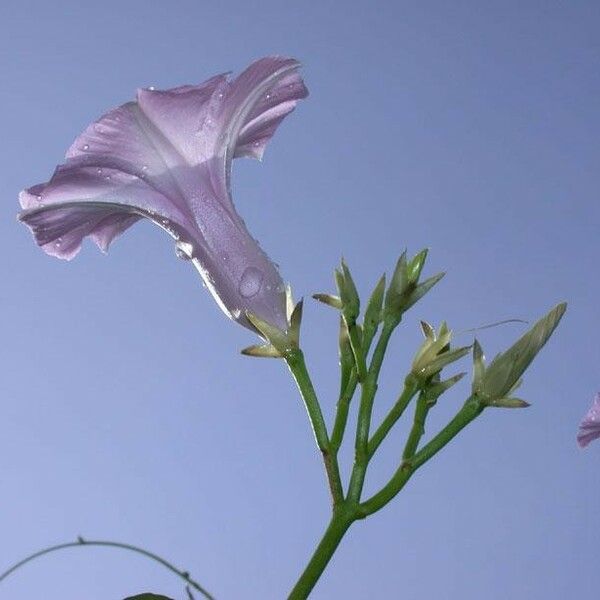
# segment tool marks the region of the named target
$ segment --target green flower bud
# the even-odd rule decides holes
[[[541,319],[512,346],[505,352],[497,355],[486,369],[476,391],[489,403],[506,398],[517,386],[524,372],[551,336],[561,319],[566,309],[566,303],[558,304]]]

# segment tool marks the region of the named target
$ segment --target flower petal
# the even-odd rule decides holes
[[[580,425],[577,437],[578,445],[583,448],[589,444],[593,440],[600,438],[600,392],[595,397],[593,404],[586,414]]]
[[[250,234],[233,206],[229,190],[231,162],[235,156],[261,157],[266,144],[282,120],[307,93],[298,72],[299,62],[289,58],[269,57],[255,62],[231,82],[226,75],[218,75],[199,85],[185,86],[163,91],[138,90],[136,102],[129,102],[109,112],[87,128],[75,141],[66,154],[66,163],[58,168],[49,182],[24,190],[19,197],[24,210],[18,217],[31,228],[37,242],[48,254],[67,259],[77,255],[84,237],[89,236],[105,252],[111,241],[142,217],[148,218],[169,232],[178,243],[179,255],[191,259],[219,304],[230,317],[251,328],[245,314],[250,312],[280,328],[287,327],[284,287],[277,269]]]
[[[24,210],[18,218],[30,227],[38,244],[49,254],[60,258],[71,259],[79,252],[83,238],[90,235],[104,252],[112,240],[143,216],[150,218],[177,238],[187,231],[188,220],[173,203],[142,179],[115,168],[84,166],[64,166],[58,168],[49,183],[20,192],[20,202]]]

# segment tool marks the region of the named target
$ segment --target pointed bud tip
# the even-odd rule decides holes
[[[264,345],[252,345],[243,349],[240,351],[242,355],[247,356],[261,358],[281,358],[282,354],[278,351],[270,344],[266,344]]]

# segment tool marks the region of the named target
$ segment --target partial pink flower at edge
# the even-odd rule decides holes
[[[591,406],[580,425],[577,437],[577,441],[580,447],[583,448],[587,446],[593,440],[600,438],[600,393],[597,393]]]

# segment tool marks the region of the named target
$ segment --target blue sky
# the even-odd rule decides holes
[[[141,544],[186,568],[219,598],[283,598],[304,566],[328,519],[329,502],[319,459],[300,400],[282,363],[243,358],[238,351],[254,341],[249,333],[224,318],[190,265],[176,259],[170,239],[148,223],[137,225],[104,256],[89,244],[71,264],[44,256],[15,218],[19,189],[47,179],[76,134],[106,110],[131,98],[138,86],[168,87],[199,82],[218,72],[243,69],[252,59],[275,53],[299,57],[311,96],[281,125],[262,162],[236,161],[233,179],[235,205],[299,296],[333,289],[332,270],[344,254],[364,295],[403,250],[431,249],[427,273],[447,270],[446,280],[407,316],[388,354],[374,415],[380,419],[398,391],[419,336],[418,320],[447,321],[457,331],[509,317],[533,320],[559,301],[569,301],[568,315],[527,376],[521,395],[533,404],[527,411],[488,411],[414,478],[394,503],[351,530],[314,593],[316,599],[344,598],[555,599],[593,595],[597,589],[597,542],[600,529],[600,442],[581,452],[575,445],[576,427],[600,385],[598,330],[599,183],[600,7],[596,2],[248,2],[8,2],[0,10],[2,169],[0,330],[4,340],[2,355],[0,566],[43,546],[84,535]],[[149,589],[182,599],[180,581],[150,562],[118,551],[82,549],[43,559],[0,585],[0,598],[23,600],[34,598],[106,600]],[[325,414],[331,419],[337,386],[335,313],[310,301],[304,311],[303,344]],[[386,443],[366,483],[375,492],[395,468],[402,441],[400,434]],[[425,434],[430,436],[453,415],[468,392],[467,381],[439,402]],[[477,334],[488,356],[508,346],[524,329],[515,323]]]

